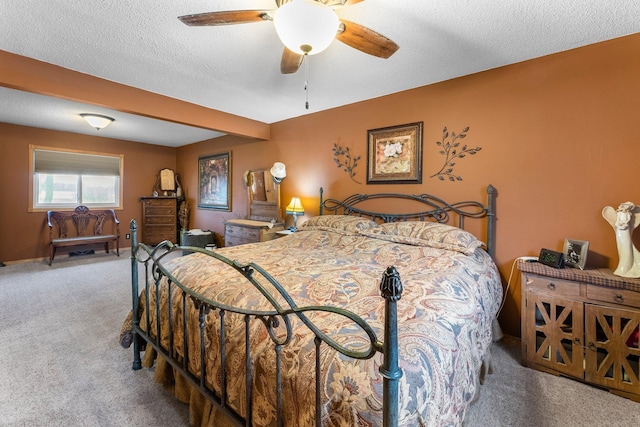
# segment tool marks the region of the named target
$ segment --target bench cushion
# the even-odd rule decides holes
[[[52,245],[57,246],[69,246],[83,244],[101,243],[118,240],[116,235],[97,235],[95,236],[83,236],[79,237],[63,238],[53,239],[51,242]]]

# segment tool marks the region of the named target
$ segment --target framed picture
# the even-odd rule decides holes
[[[398,183],[422,183],[422,134],[423,122],[370,130],[368,132],[367,180],[367,184]]]
[[[198,208],[213,209],[227,211],[231,211],[231,152],[198,157]]]
[[[582,269],[585,267],[587,258],[589,242],[588,241],[584,241],[569,239],[565,239],[563,252],[565,265]]]

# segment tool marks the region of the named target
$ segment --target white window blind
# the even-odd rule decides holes
[[[123,180],[123,169],[124,155],[117,154],[70,150],[30,145],[29,149],[30,189],[30,201],[29,212],[53,209],[69,209],[81,204],[93,208],[122,208]]]
[[[120,176],[120,168],[121,160],[120,156],[97,155],[81,153],[40,149],[34,149],[34,172],[46,174],[65,174],[82,175],[105,176]]]

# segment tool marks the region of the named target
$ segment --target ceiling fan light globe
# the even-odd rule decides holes
[[[327,6],[314,0],[294,0],[283,5],[275,12],[274,21],[277,34],[285,46],[293,52],[302,55],[308,54],[313,55],[321,52],[327,48],[335,38],[340,22],[334,10]]]

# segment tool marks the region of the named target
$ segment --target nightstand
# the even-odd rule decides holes
[[[564,375],[605,388],[611,392],[640,402],[640,349],[638,341],[640,322],[640,279],[630,279],[617,276],[607,269],[593,269],[581,270],[573,268],[556,269],[536,262],[518,262],[521,273],[522,293],[522,365],[557,375]]]
[[[293,234],[295,231],[288,229],[284,230],[278,231],[276,233],[276,238],[287,236]]]
[[[276,232],[284,230],[284,223],[274,223],[263,221],[244,219],[232,219],[224,222],[225,226],[225,247],[233,246],[250,243],[261,242],[275,239],[277,237]]]

